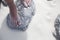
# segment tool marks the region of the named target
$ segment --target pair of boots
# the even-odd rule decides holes
[[[17,10],[18,14],[18,18],[16,20],[20,21],[21,24],[17,26],[16,26],[11,18],[10,12],[7,17],[7,23],[8,27],[14,30],[26,31],[25,30],[27,29],[30,22],[35,13],[34,12],[35,9],[34,2],[32,1],[29,7],[26,8],[21,2],[20,0],[17,0],[15,3]]]

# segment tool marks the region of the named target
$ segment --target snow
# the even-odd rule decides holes
[[[14,31],[8,28],[8,26],[6,24],[6,17],[9,12],[9,11],[8,7],[3,7],[2,5],[2,8],[0,10],[0,40],[56,40],[52,34],[54,31],[54,21],[59,13],[60,13],[60,7],[59,3],[60,5],[60,0],[54,0],[50,1],[44,0],[34,0],[36,8],[35,12],[35,16],[33,17],[28,29],[24,32],[14,30]]]

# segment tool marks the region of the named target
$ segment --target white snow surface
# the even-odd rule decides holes
[[[60,0],[54,0],[50,1],[44,0],[34,0],[35,4],[35,8],[36,8],[34,17],[33,17],[28,29],[24,32],[13,30],[9,29],[7,25],[6,24],[6,18],[9,12],[9,8],[8,7],[4,7],[3,4],[0,10],[0,40],[56,40],[52,34],[55,30],[54,29],[54,22],[58,14],[60,14]]]

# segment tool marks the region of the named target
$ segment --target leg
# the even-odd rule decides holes
[[[28,7],[30,4],[32,0],[22,0],[23,5],[26,7]]]
[[[4,0],[7,2],[7,6],[8,5],[10,10],[11,20],[13,20],[14,24],[16,24],[16,26],[21,24],[20,23],[17,19],[18,19],[17,10],[15,5],[13,1],[14,0]]]

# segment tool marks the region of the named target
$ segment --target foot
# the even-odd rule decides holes
[[[17,28],[20,24],[21,26],[20,19],[19,15],[13,15],[15,16],[11,16],[11,18],[12,22],[16,25]]]
[[[32,0],[23,0],[23,4],[25,7],[29,7]]]

